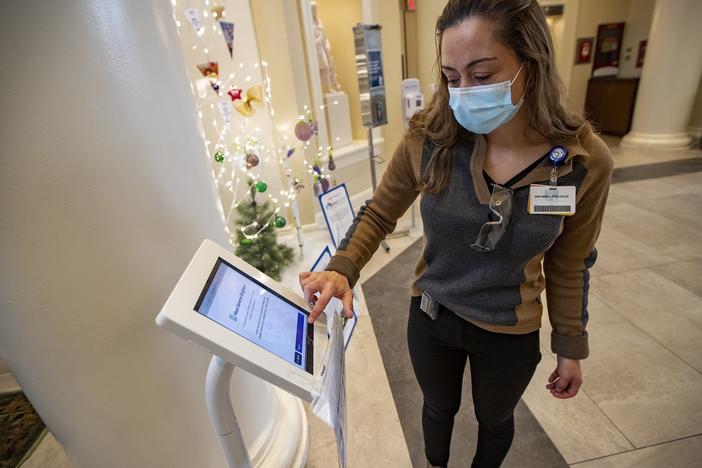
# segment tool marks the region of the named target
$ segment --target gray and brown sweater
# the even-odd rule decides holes
[[[510,225],[494,251],[480,252],[470,247],[489,215],[490,188],[484,178],[485,141],[482,135],[460,144],[457,149],[448,189],[440,195],[421,194],[422,178],[433,150],[418,137],[408,133],[400,143],[372,198],[362,207],[326,269],[344,274],[352,287],[358,281],[360,271],[377,249],[381,240],[395,229],[397,221],[421,193],[420,209],[424,228],[424,248],[416,266],[410,294],[417,297],[424,290],[441,304],[461,317],[487,330],[500,333],[523,334],[540,329],[542,309],[540,296],[545,287],[552,332],[551,351],[565,357],[583,360],[588,354],[586,325],[588,319],[587,304],[590,268],[596,260],[595,242],[599,234],[610,182],[613,163],[609,150],[599,137],[591,133],[568,147],[568,158],[558,169],[558,185],[575,185],[577,190],[576,212],[572,217],[527,214],[529,184],[549,182],[551,167],[548,158],[513,185],[514,197]]]

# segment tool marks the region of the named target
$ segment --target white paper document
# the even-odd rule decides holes
[[[345,393],[345,357],[341,319],[339,315],[334,313],[327,319],[332,323],[330,340],[322,363],[321,380],[320,387],[312,402],[312,410],[315,415],[327,423],[335,432],[340,468],[347,468],[346,453],[347,427]]]

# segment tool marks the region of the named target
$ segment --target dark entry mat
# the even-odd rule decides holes
[[[421,238],[362,285],[381,354],[412,461],[414,466],[424,468],[426,464],[421,427],[422,395],[413,373],[407,348],[406,329],[410,299],[409,285],[412,279],[415,263],[421,253],[422,243]],[[520,401],[516,411],[516,430],[513,445],[503,464],[504,468],[548,468],[569,466],[524,403]],[[455,423],[451,449],[450,467],[463,467],[470,466],[477,440],[477,425],[473,411],[470,381],[470,374],[467,370],[464,375],[462,406]]]
[[[4,394],[0,394],[0,468],[15,468],[27,457],[46,432],[45,425],[22,392],[18,391]]]

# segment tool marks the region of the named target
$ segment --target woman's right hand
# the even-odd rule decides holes
[[[322,271],[320,272],[301,272],[299,275],[300,284],[302,288],[305,301],[314,306],[308,318],[308,323],[313,323],[322,312],[332,298],[336,297],[342,301],[344,310],[343,315],[348,318],[352,318],[353,314],[352,310],[353,306],[353,293],[347,278],[339,273],[334,271]]]

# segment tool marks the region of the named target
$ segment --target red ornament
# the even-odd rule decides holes
[[[232,101],[241,100],[242,98],[241,93],[242,95],[243,90],[242,89],[232,88],[231,90],[226,93],[230,96],[230,97]]]
[[[253,167],[257,166],[259,163],[259,158],[256,154],[252,153],[248,153],[245,160],[247,169],[251,169]]]

